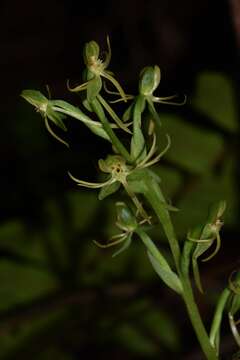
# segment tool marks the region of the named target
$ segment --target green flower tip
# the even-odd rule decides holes
[[[139,85],[139,90],[140,94],[145,95],[145,96],[152,95],[158,86],[160,82],[161,76],[160,68],[156,65],[153,67],[149,66],[144,68],[141,72],[140,74]]]
[[[36,107],[41,110],[40,107],[44,105],[47,106],[48,99],[39,91],[35,90],[23,90],[20,95],[23,98],[32,105]]]
[[[98,44],[93,40],[85,44],[83,52],[84,61],[86,66],[87,66],[90,64],[95,62],[99,57],[100,49]]]
[[[117,220],[119,225],[123,228],[128,231],[134,231],[136,228],[138,224],[137,225],[137,221],[133,213],[127,206],[124,202],[118,202],[116,203],[117,213]]]

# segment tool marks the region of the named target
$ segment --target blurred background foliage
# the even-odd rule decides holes
[[[41,8],[37,15],[31,2],[25,2],[22,20],[18,19],[19,4],[15,1],[11,10],[5,2],[1,17],[7,24],[2,33],[7,35],[3,47],[2,68],[11,69],[11,81],[3,74],[1,143],[1,168],[0,279],[0,359],[73,360],[97,355],[99,359],[146,359],[202,359],[181,301],[162,284],[152,269],[140,241],[134,241],[129,250],[113,259],[111,249],[103,250],[96,247],[92,240],[104,242],[116,231],[114,202],[125,195],[121,192],[99,203],[96,192],[77,188],[66,175],[69,169],[83,179],[97,180],[97,160],[107,154],[111,148],[76,121],[69,121],[67,139],[73,145],[67,150],[46,134],[41,117],[18,96],[23,87],[43,90],[46,83],[50,85],[53,98],[65,98],[78,104],[77,99],[68,95],[64,84],[67,78],[79,78],[82,68],[81,45],[92,37],[104,45],[107,32],[111,35],[113,51],[112,69],[124,79],[123,85],[127,92],[136,93],[138,71],[145,65],[158,63],[164,72],[160,97],[175,92],[188,95],[185,107],[159,106],[163,127],[158,135],[159,147],[164,146],[166,132],[171,136],[172,146],[160,164],[154,167],[162,181],[162,186],[168,199],[181,210],[172,215],[180,241],[183,241],[189,228],[204,219],[210,202],[220,199],[226,199],[228,206],[226,211],[221,250],[217,257],[201,266],[203,282],[207,292],[205,299],[198,294],[198,299],[205,321],[209,324],[217,295],[225,285],[232,270],[239,266],[239,161],[238,157],[239,125],[237,62],[237,49],[230,3],[218,2],[219,7],[211,33],[213,6],[206,1],[196,3],[196,8],[185,0],[180,8],[176,1],[171,2],[174,7],[168,8],[167,1],[131,2],[123,1],[115,7],[108,1],[83,9],[73,1],[49,2],[49,15],[45,17]],[[226,359],[237,349],[224,322],[222,350]],[[167,256],[168,246],[159,226],[154,226],[150,233]]]

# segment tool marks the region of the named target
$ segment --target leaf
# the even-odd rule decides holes
[[[160,265],[159,263],[154,256],[153,257],[149,251],[147,251],[147,254],[152,265],[154,269],[159,276],[165,284],[173,290],[180,294],[182,294],[183,288],[182,290],[182,285],[179,278],[176,274],[176,273],[171,270],[172,269],[167,269]]]
[[[113,184],[107,185],[102,188],[101,189],[98,196],[99,200],[102,200],[108,196],[114,193],[120,188],[121,184],[120,182],[116,181],[115,182],[111,183]]]
[[[132,138],[131,143],[131,157],[133,160],[137,160],[140,161],[144,159],[146,155],[146,150],[145,141],[141,128],[139,127],[140,128],[135,128]]]
[[[169,134],[172,140],[171,147],[165,155],[164,158],[172,163],[177,165],[186,170],[196,174],[205,174],[209,172],[219,156],[219,155],[224,149],[224,140],[218,133],[200,128],[188,122],[184,121],[181,117],[176,115],[162,113],[161,117],[165,132]],[[160,132],[160,128],[156,126],[156,130],[159,140],[163,136]]]
[[[197,258],[193,257],[192,260],[192,264],[194,280],[199,291],[202,293],[204,292],[203,289],[202,285],[201,280]]]
[[[134,105],[134,101],[125,111],[122,118],[123,122],[126,122],[130,120],[131,119]]]
[[[92,132],[106,140],[110,141],[109,137],[105,131],[101,126],[101,125],[96,122],[93,121],[78,108],[72,105],[65,101],[61,100],[55,100],[50,102],[61,109],[58,110],[63,110],[66,114],[84,123]]]
[[[198,76],[196,86],[196,92],[192,100],[192,104],[199,110],[211,118],[211,120],[226,129],[235,132],[238,128],[238,116],[233,84],[230,78],[225,75],[217,73],[211,72],[203,72]]]
[[[83,106],[90,112],[93,112],[93,110],[90,104],[87,99],[84,99],[82,102]]]
[[[120,348],[127,348],[130,353],[135,353],[139,354],[143,358],[148,358],[156,354],[158,350],[158,348],[155,342],[151,337],[145,335],[140,331],[139,326],[134,326],[134,324],[120,323],[118,327],[115,330],[117,340],[120,345]]]

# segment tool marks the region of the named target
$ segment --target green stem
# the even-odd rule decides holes
[[[169,212],[164,205],[166,202],[164,197],[158,185],[154,179],[149,183],[147,180],[147,190],[144,195],[147,199],[151,205],[159,219],[159,220],[163,227],[165,233],[168,239],[172,254],[174,258],[176,268],[179,272],[180,258],[180,249],[170,217]]]
[[[192,250],[193,244],[189,242],[186,242],[184,248],[182,257],[181,266],[180,278],[182,282],[183,288],[183,294],[182,296],[186,306],[188,314],[203,352],[208,360],[218,360],[218,357],[216,351],[210,342],[208,335],[200,315],[199,310],[195,301],[194,297],[191,283],[189,275],[189,270],[190,254]]]
[[[162,225],[169,242],[170,247],[173,255],[177,271],[181,280],[183,288],[183,292],[182,297],[185,303],[190,320],[194,329],[199,342],[203,351],[205,355],[208,360],[217,360],[218,358],[215,350],[210,343],[208,335],[206,330],[203,324],[199,311],[194,298],[191,283],[189,277],[189,261],[190,257],[182,255],[185,260],[184,265],[181,270],[180,264],[180,260],[181,254],[180,249],[170,217],[169,212],[164,205],[165,200],[160,188],[156,182],[157,181],[153,180],[146,185],[149,190],[145,191],[145,195],[148,200],[156,213]],[[188,250],[191,251],[190,245]]]
[[[110,125],[106,117],[101,105],[96,99],[91,102],[91,105],[95,113],[96,113],[100,120],[104,129],[110,138],[112,142],[112,143],[123,157],[125,158],[127,162],[131,163],[132,161],[131,157],[124,145],[123,145],[115,134]]]
[[[222,319],[223,312],[227,301],[229,297],[231,294],[230,290],[227,288],[223,290],[223,291],[219,298],[216,308],[211,327],[210,334],[209,339],[210,337],[210,343],[213,345],[211,346],[216,346],[216,341],[220,327]]]

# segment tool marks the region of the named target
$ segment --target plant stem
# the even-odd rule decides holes
[[[217,360],[218,358],[217,354],[214,348],[210,343],[208,335],[204,326],[200,315],[199,310],[194,299],[193,293],[190,280],[185,278],[181,277],[183,288],[183,294],[182,296],[186,306],[188,313],[190,319],[203,352],[208,360]]]
[[[112,142],[112,143],[123,157],[125,158],[127,162],[131,163],[132,161],[131,157],[129,153],[125,147],[120,141],[112,129],[106,117],[102,108],[101,104],[96,99],[91,102],[91,104],[92,108],[99,118],[101,122],[104,129],[110,138]]]
[[[151,179],[146,179],[146,185],[147,190],[144,194],[147,199],[151,205],[159,219],[160,222],[168,239],[172,254],[174,258],[176,268],[179,272],[180,268],[180,249],[170,217],[169,212],[164,205],[166,202],[164,197],[158,185],[155,180]]]
[[[223,290],[220,296],[218,301],[213,319],[209,338],[210,338],[210,342],[213,346],[215,345],[216,347],[216,341],[218,334],[219,330],[220,332],[220,327],[222,319],[223,312],[227,301],[231,293],[231,291],[227,288]]]
[[[188,271],[189,267],[189,256],[186,256],[183,271],[180,266],[180,256],[181,256],[179,244],[177,240],[168,210],[164,206],[163,202],[165,202],[162,192],[156,181],[152,180],[151,183],[147,184],[148,191],[144,192],[146,197],[150,203],[159,219],[162,225],[169,242],[170,247],[173,255],[177,271],[182,282],[183,290],[182,297],[185,303],[188,313],[190,319],[195,332],[202,349],[205,355],[208,360],[217,360],[218,358],[215,350],[210,343],[208,335],[201,318],[198,308],[194,299],[193,293]]]
[[[184,248],[182,256],[181,267],[181,271],[179,275],[182,282],[183,290],[183,294],[182,296],[186,306],[188,313],[190,319],[201,347],[205,355],[208,360],[217,360],[218,358],[216,351],[210,341],[202,320],[196,303],[194,297],[191,283],[189,275],[189,270],[190,254],[192,250],[193,244],[190,242],[186,242]]]

